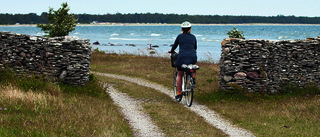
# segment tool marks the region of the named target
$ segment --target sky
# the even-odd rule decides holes
[[[81,14],[85,13],[88,14],[113,14],[120,13],[124,14],[131,13],[159,13],[170,14],[172,13],[177,14],[200,15],[241,15],[264,16],[275,16],[279,15],[290,16],[292,15],[297,16],[320,17],[320,0],[2,0],[0,7],[0,13],[19,14],[35,13],[39,15],[43,12],[49,12],[49,7],[55,10],[60,8],[62,3],[67,2],[70,8],[70,12],[68,13]]]

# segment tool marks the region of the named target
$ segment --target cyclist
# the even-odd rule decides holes
[[[177,96],[175,97],[177,100],[181,100],[182,98],[181,89],[182,91],[182,78],[184,74],[184,72],[182,68],[181,69],[182,64],[195,64],[197,61],[197,56],[196,52],[197,48],[197,42],[196,37],[192,34],[191,33],[191,23],[187,21],[186,21],[181,24],[181,34],[178,35],[170,51],[168,52],[174,51],[178,46],[179,44],[179,54],[176,63],[177,68],[178,72],[177,81]]]

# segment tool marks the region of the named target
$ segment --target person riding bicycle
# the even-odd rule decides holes
[[[174,98],[182,100],[182,97],[181,91],[182,89],[182,78],[184,74],[184,70],[180,67],[184,64],[195,64],[197,61],[197,52],[196,54],[197,46],[197,42],[196,37],[192,34],[191,33],[191,23],[187,21],[186,21],[181,24],[181,34],[178,35],[172,47],[169,51],[170,52],[174,51],[178,46],[179,44],[179,54],[176,61],[177,71],[178,69],[177,84],[177,96]]]

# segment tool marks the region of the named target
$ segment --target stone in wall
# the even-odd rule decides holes
[[[249,90],[254,90],[260,87],[263,87],[264,83],[258,82],[264,77],[261,76],[260,67],[264,66],[268,63],[267,59],[270,53],[267,49],[263,50],[258,50],[266,46],[267,41],[252,40],[236,39],[226,39],[222,44],[222,52],[220,62],[220,81],[221,89],[225,90],[234,88],[232,86],[233,83]]]
[[[310,38],[306,40],[292,40],[274,41],[255,39],[243,40],[245,39],[225,39],[221,44],[222,50],[220,62],[220,77],[219,79],[221,90],[228,90],[233,89],[235,84],[251,92],[262,90],[274,93],[280,90],[285,84],[292,83],[299,87],[303,87],[311,83],[319,86],[320,68],[319,56],[320,50],[320,37]]]
[[[7,66],[14,69],[20,75],[27,74],[32,75],[32,74],[40,76],[45,77],[50,80],[55,81],[59,80],[72,85],[84,85],[88,81],[89,77],[92,48],[90,44],[88,39],[81,39],[77,37],[72,36],[60,37],[49,38],[36,36],[32,36],[7,32],[0,32],[0,67],[3,68]]]

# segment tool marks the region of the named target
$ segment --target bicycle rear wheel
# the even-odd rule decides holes
[[[186,86],[185,97],[187,106],[190,107],[192,105],[193,99],[193,92],[194,92],[192,87],[193,85],[191,75],[187,75],[186,78],[185,84]]]
[[[174,97],[178,96],[177,95],[177,70],[174,74],[174,79],[173,83],[174,89]],[[180,99],[176,99],[177,102],[180,102],[182,100]]]

